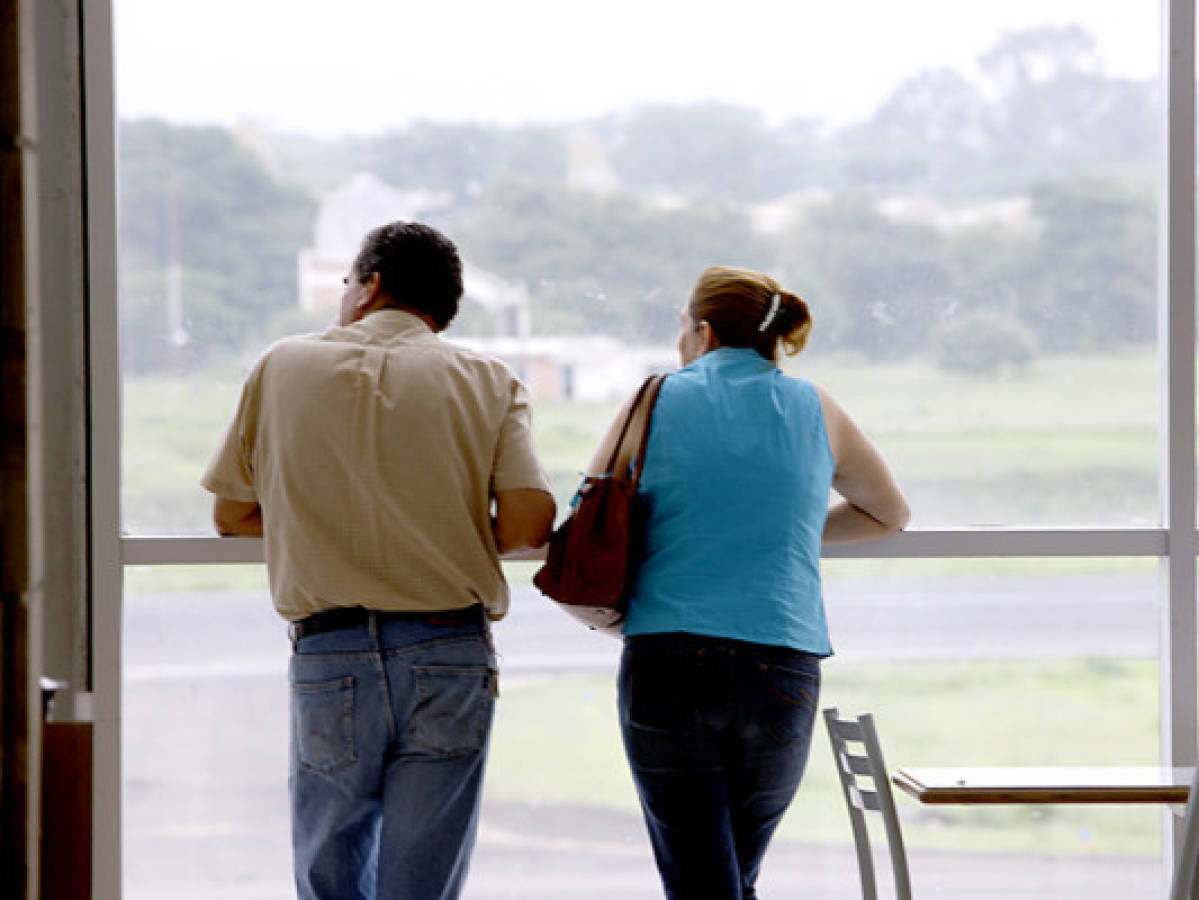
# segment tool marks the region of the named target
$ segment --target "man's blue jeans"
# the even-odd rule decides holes
[[[495,658],[484,619],[449,626],[418,619],[382,620],[371,614],[368,624],[310,635],[296,641],[290,667],[292,733],[290,779],[294,865],[300,900],[447,900],[461,894],[477,827],[481,787],[496,690]]]
[[[782,648],[687,634],[661,634],[627,638],[620,668],[618,700],[623,739],[667,898],[674,900],[749,900],[756,897],[754,887],[769,840],[796,791],[805,768],[817,706],[820,678],[818,658]]]

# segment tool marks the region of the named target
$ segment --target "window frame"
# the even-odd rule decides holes
[[[966,528],[913,530],[874,545],[828,548],[828,558],[1155,557],[1161,563],[1160,742],[1163,765],[1184,766],[1196,764],[1197,723],[1196,564],[1199,536],[1196,526],[1195,99],[1195,0],[1162,0],[1163,157],[1161,166],[1158,282],[1160,391],[1159,454],[1160,526],[1144,528]],[[88,458],[90,515],[89,578],[92,630],[94,746],[93,897],[121,897],[121,633],[124,566],[262,563],[262,544],[258,539],[120,535],[120,392],[117,285],[114,71],[111,0],[81,0],[81,50],[84,66],[85,224],[89,285]],[[1162,811],[1174,840],[1163,841],[1168,867],[1182,833],[1177,817]]]

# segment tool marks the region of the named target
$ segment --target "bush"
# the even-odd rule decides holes
[[[1012,316],[992,311],[980,311],[951,319],[937,328],[933,337],[935,357],[940,368],[949,371],[977,374],[991,373],[1006,367],[1022,367],[1032,359],[1036,351],[1036,339],[1032,331]]]

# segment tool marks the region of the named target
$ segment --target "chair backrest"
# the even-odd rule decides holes
[[[1185,811],[1182,842],[1176,861],[1171,885],[1170,900],[1192,900],[1199,897],[1199,766],[1197,766],[1191,783]]]
[[[887,771],[872,714],[863,714],[854,719],[841,719],[836,708],[827,708],[823,714],[832,745],[835,763],[849,815],[855,843],[863,896],[867,900],[876,900],[878,894],[866,815],[867,811],[880,814],[884,825],[898,900],[911,900],[911,890],[905,850]]]

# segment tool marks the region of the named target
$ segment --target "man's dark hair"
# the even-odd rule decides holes
[[[453,242],[436,229],[418,222],[395,221],[371,230],[365,237],[353,265],[353,272],[359,280],[365,282],[373,272],[379,272],[382,289],[398,304],[429,315],[438,325],[438,330],[444,329],[457,314],[463,290],[461,259]]]

